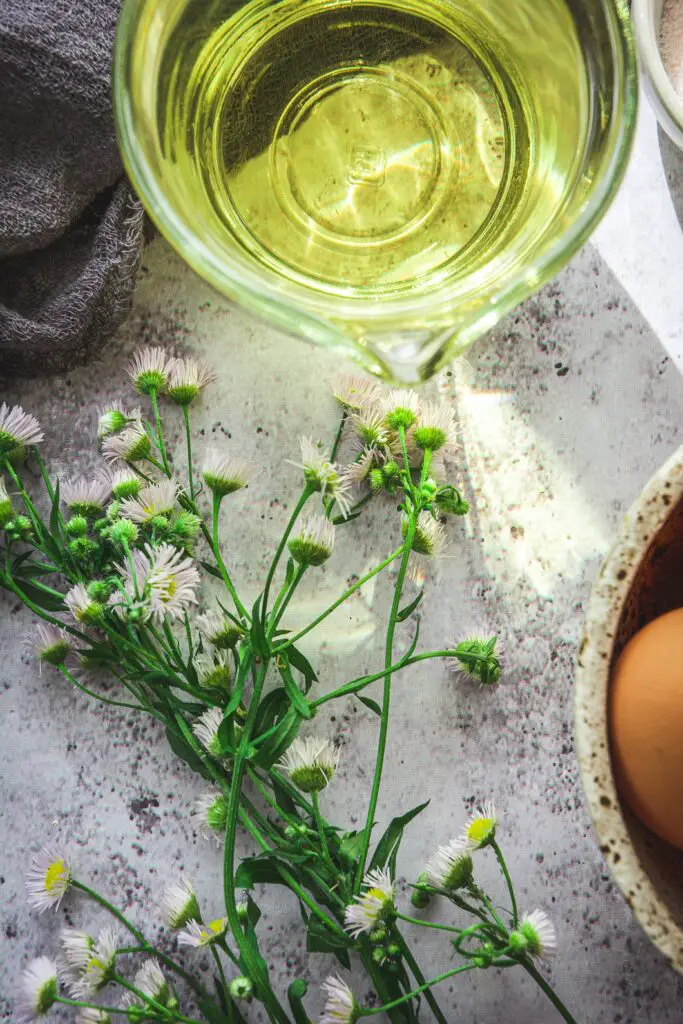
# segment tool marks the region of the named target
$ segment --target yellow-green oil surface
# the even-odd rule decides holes
[[[283,0],[232,5],[232,15],[197,45],[165,54],[170,87],[163,116],[165,140],[205,230],[225,234],[225,242],[278,275],[321,292],[358,299],[436,294],[453,281],[485,273],[502,256],[524,262],[549,224],[562,225],[563,202],[581,158],[588,120],[587,77],[576,29],[564,0]]]

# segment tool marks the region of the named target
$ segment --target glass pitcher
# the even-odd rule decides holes
[[[117,128],[126,168],[153,221],[185,260],[216,289],[293,334],[343,350],[376,374],[407,383],[425,379],[551,277],[586,240],[621,183],[632,139],[637,101],[636,67],[626,4],[617,0],[293,0],[124,0],[116,42],[114,87]]]

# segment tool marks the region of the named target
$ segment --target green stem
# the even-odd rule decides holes
[[[331,700],[358,692],[374,682],[385,677],[388,672],[392,673],[416,663],[432,658],[454,656],[455,652],[451,650],[426,652],[398,661],[388,669],[384,669],[375,673],[358,678],[315,700],[310,702],[313,709]]]
[[[404,543],[399,550],[403,554],[397,577],[387,631],[385,650],[385,670],[382,711],[374,775],[363,837],[362,847],[355,879],[355,891],[359,891],[364,873],[379,794],[388,733],[392,675],[390,669],[392,664],[394,636],[404,583],[416,528],[416,514],[412,512],[409,519]]]
[[[337,455],[338,449],[342,439],[345,424],[349,413],[344,409],[330,454],[329,459],[330,463],[334,463]]]
[[[246,756],[268,667],[266,660],[260,667],[254,683],[254,691],[238,748],[234,758],[232,779],[228,799],[224,852],[223,873],[224,896],[227,916],[233,936],[238,945],[245,970],[254,982],[269,1017],[283,1024],[289,1024],[287,1017],[274,994],[270,985],[267,968],[263,963],[251,938],[244,934],[237,911],[234,881],[234,865],[237,824],[239,819],[241,789],[246,766]]]
[[[275,654],[294,644],[318,625],[331,614],[354,593],[361,587],[404,553],[405,543],[401,546],[376,567],[359,580],[338,599],[323,612],[311,623],[293,637],[288,639],[278,647],[273,648],[272,653]]]
[[[244,619],[249,620],[249,616],[237,593],[221,555],[219,537],[219,512],[222,499],[220,495],[214,494],[213,499],[213,514],[212,535],[213,553],[224,583],[233,600],[238,612]]]
[[[476,968],[471,964],[465,964],[442,974],[427,982],[396,1000],[378,1007],[367,1009],[362,1008],[358,1014],[359,1018],[378,1014],[392,1009],[406,1002],[427,991],[432,987],[456,975]]]
[[[518,927],[518,910],[514,887],[502,852],[496,840],[492,839],[490,844],[494,851],[506,882],[510,898],[514,928]]]
[[[54,1002],[67,1006],[79,1008],[89,1008],[99,1010],[110,1015],[119,1015],[129,1017],[129,1012],[128,1008],[122,1007],[111,1007],[69,998],[61,996],[56,996]],[[184,1024],[202,1024],[204,1023],[194,1018],[190,1018],[176,1012],[167,1010],[168,1019],[180,1021]]]
[[[152,710],[141,705],[111,699],[100,696],[77,681],[64,664],[57,668],[67,680],[75,687],[88,696],[96,700],[109,705],[131,709],[138,711],[146,711],[161,721],[163,721],[163,716],[159,715]]]
[[[215,947],[215,945],[211,944],[210,948],[215,962],[226,1001],[229,1000],[228,986],[222,962],[218,953]],[[185,412],[187,410],[183,407]]]
[[[162,424],[159,412],[156,389],[150,390],[150,397],[154,415],[159,451],[161,455],[163,466],[163,470],[167,476],[171,477],[172,473],[168,460],[164,441]]]
[[[278,545],[275,555],[271,564],[266,578],[261,605],[261,617],[263,622],[266,623],[268,599],[273,578],[291,532],[299,515],[309,498],[313,494],[313,488],[307,483],[291,515],[287,525]]]
[[[458,934],[462,933],[462,929],[452,926],[445,925],[421,919],[418,919],[396,912],[396,918],[407,923],[422,927],[435,929]]]
[[[146,1005],[152,1008],[167,1018],[173,1019],[177,1018],[176,1013],[153,998],[147,995],[134,985],[129,982],[118,974],[114,974],[112,980],[123,988],[129,991],[139,999],[142,1005]]]
[[[518,961],[521,965],[536,982],[547,997],[553,1004],[567,1024],[577,1024],[577,1022],[562,1002],[548,983],[529,960],[525,958]]]
[[[192,459],[192,445],[190,421],[189,414],[189,407],[183,404],[182,410],[185,428],[186,445],[188,469],[188,477],[190,489],[190,497],[193,502],[195,498],[194,477]]]
[[[426,984],[426,979],[408,945],[401,933],[397,931],[396,934],[405,960],[418,985],[422,985]],[[441,1011],[439,1004],[429,988],[425,990],[425,998],[439,1024],[449,1024]]]
[[[275,632],[306,570],[307,566],[303,565],[298,565],[294,578],[288,590],[279,603],[279,607],[277,602],[273,609],[272,617],[272,623],[268,631],[268,639],[270,640]]]
[[[312,792],[312,801],[314,812],[314,820],[320,841],[323,858],[334,875],[336,870],[330,854],[319,806],[319,796],[317,791]]]
[[[193,977],[168,956],[149,943],[145,938],[142,932],[138,929],[114,906],[105,898],[85,884],[76,880],[71,880],[72,887],[82,892],[103,907],[130,932],[147,953],[154,955],[171,970],[178,974],[200,996],[205,997],[204,989]]]

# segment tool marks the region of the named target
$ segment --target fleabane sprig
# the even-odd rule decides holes
[[[354,902],[345,908],[345,928],[353,938],[357,938],[362,934],[368,934],[392,917],[394,911],[395,885],[388,871],[383,869],[373,869],[364,876],[361,893],[356,896]]]
[[[167,396],[176,404],[182,407],[186,407],[193,403],[205,386],[216,380],[216,374],[202,361],[191,358],[178,358],[171,361],[167,374]]]
[[[335,529],[331,522],[324,516],[317,514],[313,514],[301,518],[288,542],[288,548],[293,559],[302,566],[320,566],[330,558],[333,551],[335,539]]]
[[[48,909],[58,908],[72,881],[72,868],[66,852],[56,845],[46,845],[31,861],[26,877],[27,900],[29,904],[41,913]]]
[[[314,492],[320,492],[323,498],[331,498],[335,500],[343,516],[348,516],[350,507],[349,483],[336,463],[330,461],[326,454],[308,437],[301,437],[299,441],[301,462],[292,464],[303,470],[306,483]]]
[[[245,461],[215,449],[210,449],[206,454],[203,464],[202,471],[203,480],[215,497],[220,499],[234,492],[247,486],[249,475],[249,466]]]
[[[176,930],[182,929],[190,920],[202,921],[197,895],[192,883],[187,877],[183,876],[178,880],[165,888],[161,901],[161,911],[164,921],[169,928]]]
[[[22,454],[27,447],[36,445],[44,441],[44,434],[38,421],[32,414],[25,412],[21,406],[10,406],[3,402],[0,406],[0,464],[4,457],[16,457]]]
[[[379,403],[379,408],[382,419],[386,426],[397,432],[401,429],[408,431],[416,422],[420,413],[421,405],[418,394],[413,390],[392,389],[382,397]]]
[[[432,402],[423,404],[419,411],[415,425],[412,430],[411,439],[415,446],[422,451],[428,450],[435,452],[445,448],[449,452],[454,450],[457,444],[457,428],[455,418],[452,411],[446,406],[442,404]]]
[[[338,768],[339,756],[339,749],[327,740],[314,737],[303,739],[297,737],[278,763],[276,767],[287,772],[296,787],[306,793],[318,793],[328,785]]]
[[[498,641],[496,637],[469,636],[461,640],[454,645],[453,657],[449,662],[449,667],[452,672],[462,674],[484,686],[494,686],[500,681],[502,670],[497,648]]]
[[[154,346],[147,346],[135,353],[126,369],[135,389],[139,394],[150,395],[162,393],[166,390],[170,371],[172,370],[174,360],[168,356],[164,349]]]
[[[466,822],[458,839],[464,851],[471,851],[483,848],[489,845],[495,838],[497,822],[496,810],[493,801],[485,801],[481,807],[472,813]]]
[[[24,644],[39,662],[41,669],[43,664],[48,664],[54,667],[62,666],[70,652],[71,646],[68,635],[65,630],[48,623],[39,623],[31,630],[25,632],[22,639]]]
[[[522,916],[517,929],[510,934],[509,943],[515,954],[525,954],[541,962],[546,962],[556,955],[558,947],[556,932],[553,924],[548,916],[543,910],[538,909]]]
[[[360,1010],[353,993],[349,986],[338,976],[329,976],[322,986],[326,999],[325,1006],[319,1024],[354,1024],[358,1019]]]
[[[53,959],[45,956],[41,956],[31,961],[22,973],[19,982],[16,999],[15,1016],[16,1024],[31,1024],[46,1015],[56,1001],[59,995],[59,987],[57,965]]]

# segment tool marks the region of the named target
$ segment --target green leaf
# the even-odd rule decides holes
[[[260,703],[255,720],[253,734],[256,739],[262,734],[270,730],[289,705],[286,692],[284,687],[276,687],[267,694]]]
[[[370,869],[375,868],[383,868],[387,863],[399,846],[406,826],[411,821],[428,806],[430,801],[426,801],[404,814],[393,819],[381,838],[369,865]]]
[[[283,682],[286,693],[293,707],[300,716],[308,720],[312,719],[312,710],[307,700],[300,690],[291,673],[291,671],[284,655],[278,656],[278,670]]]
[[[190,767],[195,772],[207,779],[212,779],[211,775],[198,755],[186,741],[182,736],[167,726],[166,731],[167,739],[172,751]]]
[[[263,627],[260,615],[260,607],[261,597],[259,596],[255,602],[252,611],[252,622],[250,634],[251,645],[254,653],[262,657],[266,657],[268,653],[268,642]]]
[[[350,969],[350,961],[348,951],[354,944],[351,939],[332,932],[315,916],[311,915],[307,932],[307,951],[312,952],[332,953],[344,968]]]
[[[220,572],[216,567],[205,561],[200,561],[200,564],[204,569],[207,573],[214,577],[223,580]]]
[[[307,1014],[303,1005],[303,999],[306,995],[308,990],[307,982],[303,979],[298,979],[291,983],[288,989],[288,999],[291,1011],[294,1018],[295,1024],[310,1024],[310,1019]]]
[[[403,657],[402,661],[406,662],[411,658],[416,649],[419,637],[420,629],[420,619],[418,616],[416,619],[416,625],[415,634],[413,638],[412,642],[407,652]]]
[[[364,830],[352,831],[343,834],[339,846],[339,856],[350,866],[354,866],[357,862],[360,856],[362,849],[364,837]]]
[[[50,612],[63,612],[65,608],[63,599],[55,597],[53,594],[47,593],[29,581],[19,578],[16,582],[26,597],[43,610]]]
[[[350,514],[347,518],[341,515],[335,517],[331,521],[334,526],[338,526],[346,524],[351,522],[356,519],[362,514],[358,511]]]
[[[271,775],[269,780],[274,795],[278,805],[286,814],[293,816],[298,817],[298,813],[296,805],[291,795],[278,780],[275,775]]]
[[[284,884],[274,859],[269,854],[259,857],[247,858],[241,862],[234,877],[234,884],[236,888],[247,889],[253,889],[256,884]]]
[[[303,675],[306,683],[304,691],[307,694],[312,684],[318,681],[318,677],[307,658],[294,646],[292,644],[287,648],[286,655],[291,665]]]
[[[262,915],[260,909],[250,895],[247,897],[247,910],[248,920],[255,929]]]
[[[398,612],[397,617],[397,622],[404,622],[414,612],[421,602],[424,596],[424,591],[420,591],[417,597],[408,605]]]
[[[265,742],[259,746],[256,753],[252,759],[255,764],[265,768],[270,768],[286,751],[296,737],[301,726],[302,718],[291,707],[285,716]]]
[[[371,710],[380,718],[382,714],[382,711],[378,703],[371,698],[364,696],[360,694],[354,694],[360,702]]]
[[[53,500],[50,514],[49,525],[50,532],[53,537],[59,537],[60,531],[60,516],[59,512],[60,492],[60,484],[58,478],[55,483]]]

